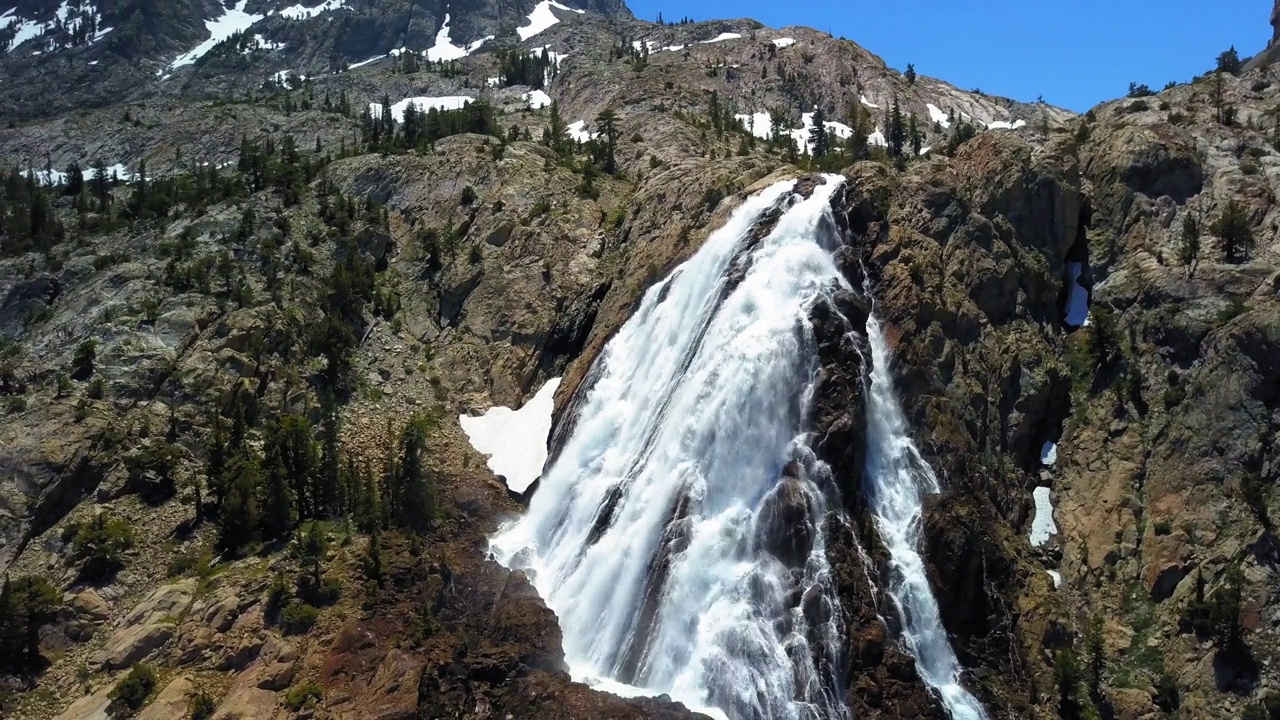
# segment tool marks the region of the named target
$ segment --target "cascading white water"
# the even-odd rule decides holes
[[[909,434],[906,421],[896,394],[890,368],[890,354],[879,322],[872,316],[868,321],[868,337],[873,363],[866,409],[868,450],[865,480],[869,503],[882,541],[890,552],[889,589],[902,621],[904,642],[915,659],[921,678],[937,692],[953,720],[984,720],[986,715],[978,701],[964,689],[960,682],[961,668],[948,639],[918,546],[922,520],[922,495],[939,492],[939,483],[932,469],[920,454]]]
[[[506,565],[527,570],[541,595],[560,618],[567,661],[575,678],[601,681],[604,688],[668,694],[694,708],[725,718],[820,720],[848,717],[839,678],[840,615],[827,564],[821,520],[826,510],[822,468],[805,445],[805,422],[817,367],[815,341],[807,317],[816,299],[844,282],[830,255],[838,241],[828,204],[841,179],[830,175],[806,200],[790,194],[791,182],[778,183],[746,201],[691,259],[652,289],[595,363],[593,384],[579,406],[574,430],[544,474],[526,514],[493,539],[494,554]],[[777,530],[779,500],[784,494],[793,509],[798,503],[809,545],[789,561],[768,546]],[[777,202],[785,209],[772,231],[752,249],[750,229]]]

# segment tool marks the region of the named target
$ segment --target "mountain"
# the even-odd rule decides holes
[[[1263,718],[1276,714],[1275,382],[1277,106],[1280,74],[1262,60],[1096,106],[1084,115],[957,88],[914,68],[894,69],[854,42],[802,27],[772,29],[747,19],[661,24],[636,20],[622,4],[245,3],[24,3],[0,17],[7,127],[0,130],[0,550],[0,706],[5,717],[594,717]]]
[[[607,17],[630,18],[629,10],[618,0],[551,2],[419,1],[329,0],[313,5],[276,0],[249,0],[225,5],[214,0],[170,2],[139,0],[65,2],[23,2],[0,21],[0,44],[8,48],[0,63],[7,79],[3,89],[5,102],[19,119],[170,93],[184,94],[192,73],[231,77],[250,68],[275,65],[309,75],[338,70],[400,48],[438,48],[439,57],[461,57],[469,46],[518,39],[519,28],[544,28],[559,16],[589,9]],[[239,78],[232,86],[254,88],[262,79]],[[61,91],[51,99],[45,90],[55,87]],[[153,76],[165,77],[159,86]]]

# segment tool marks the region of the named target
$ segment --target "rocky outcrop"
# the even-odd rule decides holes
[[[175,636],[180,619],[190,606],[196,587],[196,580],[186,580],[160,587],[135,607],[121,622],[98,657],[98,662],[110,670],[126,669],[135,663],[145,659]]]

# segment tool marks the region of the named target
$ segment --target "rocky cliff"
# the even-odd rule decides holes
[[[823,370],[814,414],[815,450],[830,465],[842,502],[824,522],[843,618],[845,702],[860,717],[945,717],[917,674],[882,586],[891,568],[862,496],[865,355],[858,343],[870,312],[885,322],[897,385],[917,440],[945,489],[927,505],[922,548],[967,685],[995,717],[1231,718],[1273,710],[1277,645],[1274,440],[1277,142],[1273,126],[1280,74],[1265,65],[1099,106],[1085,116],[963,91],[931,77],[905,77],[856,44],[805,28],[775,30],[744,20],[659,26],[633,19],[619,4],[567,4],[547,10],[559,21],[522,38],[533,5],[349,3],[287,17],[284,5],[239,4],[255,47],[226,46],[186,66],[168,67],[205,38],[204,23],[229,11],[218,4],[94,5],[99,40],[48,3],[22,3],[0,33],[51,24],[0,58],[16,120],[0,133],[0,156],[56,188],[8,177],[0,210],[0,359],[0,560],[11,578],[46,577],[59,601],[39,629],[39,661],[7,675],[3,711],[15,717],[87,718],[128,705],[115,690],[139,662],[156,672],[138,702],[142,717],[178,717],[203,696],[212,716],[688,717],[668,698],[627,700],[569,681],[556,620],[525,579],[486,558],[488,536],[521,506],[464,438],[456,416],[517,404],[560,375],[552,449],[569,432],[593,362],[648,288],[691,254],[748,194],[784,178],[803,192],[820,166],[846,178],[832,204],[842,232],[836,260],[850,287],[810,313]],[[342,499],[326,510],[300,502],[283,531],[267,521],[249,546],[229,548],[215,448],[225,432],[246,459],[235,477],[293,477],[279,466],[334,467]],[[382,136],[365,108],[384,99],[467,97],[488,111],[417,143]],[[419,458],[433,490],[431,522],[408,523],[386,504]],[[893,104],[917,119],[922,152],[894,155],[884,146]],[[1049,488],[1058,529],[1045,544],[1031,545],[1035,487]],[[517,79],[498,52],[547,47],[560,59]],[[69,164],[116,167],[120,181],[71,190]],[[825,159],[807,156],[816,106],[837,138]],[[494,39],[433,66],[446,11],[451,48]],[[280,449],[285,420],[311,432],[293,456]],[[413,444],[413,416],[424,417],[425,450]],[[266,479],[248,507],[274,502]],[[842,143],[861,119],[868,143]],[[75,90],[44,102],[55,81]],[[804,542],[780,528],[778,548]],[[130,32],[152,44],[122,49]]]

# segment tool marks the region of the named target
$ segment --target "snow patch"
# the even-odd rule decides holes
[[[923,146],[920,150],[918,154],[919,156],[923,156],[931,151],[931,146]]]
[[[347,69],[350,70],[355,69],[369,65],[387,57],[387,55],[379,55],[360,62],[349,65]]]
[[[541,90],[532,90],[523,94],[523,98],[529,108],[535,110],[550,106],[552,101],[549,95],[545,92]]]
[[[1046,441],[1041,448],[1040,460],[1043,466],[1051,466],[1055,465],[1057,458],[1057,444],[1051,441]]]
[[[813,153],[812,132],[814,126],[813,119],[813,113],[803,113],[802,118],[802,127],[789,131],[799,150]],[[824,126],[828,133],[842,139],[851,137],[852,131],[851,127],[842,123],[831,121],[825,121]]]
[[[286,44],[282,42],[276,42],[268,40],[259,34],[255,34],[253,44],[247,49],[242,52],[246,54],[258,49],[272,51],[281,50],[285,48]]]
[[[313,18],[326,12],[344,7],[347,0],[327,0],[320,5],[313,7],[306,7],[300,4],[294,5],[286,8],[280,11],[280,16],[292,20],[296,20]]]
[[[772,43],[779,48],[785,48],[795,44],[796,40],[794,38],[786,37],[772,39]]]
[[[168,68],[173,69],[193,64],[219,43],[248,28],[266,16],[246,13],[247,0],[240,0],[234,8],[225,10],[222,16],[204,22],[211,37],[176,59]],[[163,70],[156,73],[161,74]]]
[[[1057,534],[1058,530],[1053,518],[1053,507],[1050,496],[1050,488],[1042,486],[1034,489],[1033,494],[1035,505],[1035,512],[1029,537],[1030,544],[1034,547],[1038,547],[1046,543],[1050,536]]]
[[[883,133],[878,127],[874,132],[870,133],[868,137],[868,146],[872,146],[887,147],[887,142]]]
[[[1054,583],[1054,588],[1060,588],[1062,584],[1062,577],[1059,571],[1051,570],[1046,570],[1047,574],[1051,577]]]
[[[292,79],[296,77],[301,82],[305,82],[309,77],[305,75],[296,73],[291,70],[282,70],[273,75],[272,80],[286,89],[294,89],[292,85]]]
[[[937,123],[945,129],[950,128],[950,120],[948,115],[939,108],[931,103],[927,103],[926,106],[932,121]]]
[[[1087,326],[1089,322],[1089,291],[1078,281],[1083,272],[1083,265],[1078,262],[1068,262],[1066,266],[1069,291],[1068,303],[1065,320],[1066,324],[1075,327]]]
[[[479,39],[464,47],[460,47],[453,44],[450,37],[450,15],[446,13],[443,25],[436,35],[435,45],[426,51],[427,59],[432,62],[456,60],[471,54],[481,47],[486,41],[494,39],[494,36],[487,36]]]
[[[28,20],[22,20],[18,17],[13,20],[21,20],[17,28],[16,35],[10,43],[8,49],[9,53],[20,45],[27,41],[43,35],[47,28],[46,24]]]
[[[475,449],[488,456],[487,466],[496,474],[505,478],[508,488],[514,492],[524,492],[540,475],[548,454],[548,441],[551,429],[555,393],[562,379],[553,377],[525,405],[517,410],[499,406],[491,408],[480,416],[459,415],[459,424]]]
[[[737,114],[734,116],[742,125],[746,129],[752,133],[755,137],[767,140],[771,138],[772,134],[772,121],[768,112],[757,112],[752,114]]]
[[[599,133],[593,133],[586,130],[586,121],[580,120],[569,125],[566,129],[566,133],[575,141],[581,143],[587,142],[597,137]]]
[[[497,77],[490,77],[486,79],[486,87],[499,87],[501,83],[501,78]]]
[[[880,109],[879,105],[874,103],[867,99],[866,95],[860,95],[859,99],[861,104],[866,107],[874,109]]]
[[[728,32],[724,32],[709,40],[699,41],[700,44],[708,44],[743,38],[740,33]]]
[[[583,14],[583,10],[572,8],[551,0],[541,0],[528,15],[529,25],[517,29],[517,33],[522,42],[542,32],[561,21],[552,10],[553,7],[559,10]]]
[[[994,121],[987,123],[987,129],[1000,129],[1015,130],[1025,126],[1026,124],[1025,120],[1020,119],[1013,121]]]
[[[23,177],[34,176],[38,184],[52,187],[61,185],[67,182],[68,177],[66,173],[58,170],[42,170],[29,173],[29,170],[21,170],[19,174]]]
[[[443,96],[441,97],[419,97],[407,98],[391,105],[391,115],[396,122],[403,122],[405,112],[412,103],[419,111],[424,112],[430,109],[445,110],[459,110],[476,99],[469,96]],[[370,113],[376,120],[382,118],[383,106],[379,103],[370,103],[369,107]]]

